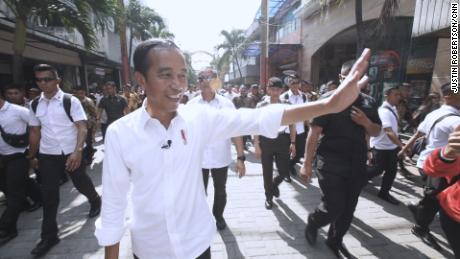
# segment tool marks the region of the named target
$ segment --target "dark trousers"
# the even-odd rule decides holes
[[[317,174],[322,196],[321,198],[321,202],[314,212],[309,215],[308,220],[308,224],[312,224],[314,227],[319,228],[324,226],[330,224],[328,235],[328,239],[332,242],[339,244],[342,242],[344,236],[350,227],[361,190],[366,180],[363,174],[363,179],[352,177],[345,177],[338,175],[329,173],[323,170],[318,170]]]
[[[57,237],[58,231],[56,217],[59,204],[59,183],[60,177],[65,170],[65,163],[69,155],[51,155],[39,154],[39,166],[41,174],[41,189],[43,200],[43,217],[41,239],[53,239]],[[85,196],[90,202],[98,199],[99,197],[90,178],[86,173],[86,166],[83,160],[79,168],[72,172],[67,172],[77,190]]]
[[[26,183],[28,176],[29,163],[24,154],[12,154],[14,155],[2,156],[2,165],[0,169],[0,174],[5,176],[5,193],[7,193],[7,207],[0,219],[0,229],[10,232],[17,232],[17,222],[20,212],[22,211],[26,195]]]
[[[440,206],[437,198],[437,194],[438,194],[447,187],[447,183],[444,178],[427,177],[424,173],[423,170],[419,169],[419,172],[423,177],[426,182],[425,183],[423,197],[417,204],[414,217],[417,228],[418,226],[422,231],[427,232],[429,231],[429,226],[433,221],[440,208]],[[438,182],[435,185],[434,182]]]
[[[93,146],[93,128],[88,128],[86,139],[85,141],[86,145],[84,154],[85,158],[85,160],[89,163],[91,163],[93,159],[94,152],[95,150]]]
[[[289,150],[290,140],[288,134],[280,134],[276,139],[272,139],[261,136],[258,138],[260,139],[261,157],[264,184],[265,194],[267,200],[272,200],[273,196],[273,187],[274,185],[278,186],[283,180],[283,179],[289,175]],[[273,178],[273,161],[275,160],[278,170],[279,175]]]
[[[397,173],[397,165],[398,159],[397,155],[400,148],[398,148],[391,150],[383,150],[373,149],[373,165],[368,167],[368,175],[369,179],[382,174],[385,171],[382,181],[380,192],[383,194],[388,194],[391,188]]]
[[[306,138],[306,132],[299,134],[296,135],[295,147],[296,149],[296,155],[290,161],[290,171],[295,173],[295,166],[300,160],[304,155],[305,150]]]
[[[460,259],[460,222],[458,222],[454,220],[441,208],[439,212],[440,212],[440,220],[441,226],[454,253],[455,257],[455,258]]]
[[[210,259],[211,257],[211,252],[209,247],[205,252],[195,259]],[[137,257],[134,253],[134,259],[139,259],[139,257]]]
[[[203,177],[204,184],[206,193],[207,193],[207,189],[209,176],[209,171],[210,171],[213,179],[214,187],[214,195],[213,214],[216,219],[223,219],[223,214],[226,204],[227,200],[226,187],[226,183],[228,175],[228,167],[222,167],[224,168],[202,169]]]
[[[105,139],[106,131],[109,124],[105,123],[101,123],[100,126],[103,139],[104,141]]]

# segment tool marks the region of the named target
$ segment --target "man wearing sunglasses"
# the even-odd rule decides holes
[[[74,185],[79,192],[86,196],[91,206],[88,217],[94,217],[99,214],[101,201],[90,178],[86,173],[86,164],[82,162],[83,152],[87,131],[86,122],[87,118],[80,102],[76,97],[70,96],[70,116],[66,113],[64,105],[65,94],[59,87],[60,79],[55,68],[46,64],[39,64],[34,67],[35,80],[42,93],[34,110],[32,102],[30,113],[30,133],[29,137],[30,147],[27,157],[30,161],[32,168],[40,169],[40,186],[43,198],[43,216],[41,240],[31,252],[34,256],[41,256],[45,254],[60,241],[58,235],[57,214],[59,203],[59,181],[63,171],[69,175]]]
[[[218,230],[222,230],[226,228],[226,222],[223,216],[224,211],[227,201],[226,185],[228,174],[228,168],[232,161],[231,150],[231,145],[230,138],[223,137],[222,139],[214,142],[209,142],[204,154],[202,164],[202,169],[204,185],[205,190],[207,190],[209,175],[211,173],[214,185],[214,202],[212,211],[216,221],[216,226]],[[201,94],[189,101],[187,105],[201,105],[209,109],[213,109],[217,110],[224,109],[236,109],[231,101],[224,97],[217,94],[215,89],[211,87],[210,81],[216,79],[217,75],[214,71],[207,69],[199,73],[198,78],[198,84]],[[232,138],[236,148],[237,154],[236,168],[241,178],[245,173],[245,160],[242,136]]]
[[[314,103],[287,107],[275,104],[259,109],[224,109],[216,110],[196,105],[178,105],[187,85],[187,66],[181,50],[171,41],[149,40],[138,45],[133,56],[136,80],[145,90],[146,98],[141,108],[116,121],[110,125],[107,131],[103,169],[103,201],[101,217],[96,223],[96,235],[100,245],[105,246],[105,258],[110,259],[119,258],[119,243],[123,236],[126,227],[125,214],[128,202],[128,192],[132,201],[131,239],[134,254],[140,258],[210,258],[210,246],[214,239],[216,228],[212,215],[208,208],[201,171],[201,163],[208,143],[226,138],[250,134],[263,135],[276,138],[280,125],[287,125],[329,113],[339,112],[351,104],[357,98],[360,88],[367,82],[367,76],[361,78],[367,68],[370,51],[365,51],[344,82],[330,98]]]

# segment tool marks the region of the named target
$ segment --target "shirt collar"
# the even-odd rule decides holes
[[[441,107],[442,109],[450,112],[456,114],[460,114],[460,111],[454,107],[449,105],[443,104]]]
[[[8,101],[4,101],[4,104],[0,110],[0,111],[4,112],[8,110],[9,106],[11,105]]]
[[[386,107],[385,106],[392,108],[393,110],[395,107],[391,105],[391,104],[386,101],[384,101],[382,105],[382,106]]]
[[[161,124],[158,119],[154,118],[151,117],[146,108],[147,108],[147,99],[146,97],[142,104],[142,107],[140,115],[140,124],[144,129],[148,122],[152,120],[157,122],[159,126]],[[180,106],[177,110],[176,115],[171,121],[170,127],[177,123],[177,121],[186,121],[184,120],[183,111],[184,106]]]
[[[60,101],[62,98],[64,94],[64,93],[59,87],[58,90],[54,96],[50,99],[47,99],[44,94],[43,91],[40,96],[39,102],[46,100],[47,101],[56,100]]]

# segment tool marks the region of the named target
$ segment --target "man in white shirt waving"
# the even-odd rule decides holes
[[[291,107],[272,105],[262,109],[222,109],[217,111],[196,105],[179,107],[179,102],[187,86],[187,68],[183,54],[173,42],[161,40],[149,40],[138,45],[133,56],[136,81],[145,89],[146,99],[141,108],[110,125],[107,132],[103,170],[103,201],[101,216],[96,223],[96,235],[100,245],[105,246],[106,259],[118,258],[120,241],[127,225],[125,221],[128,193],[132,184],[131,196],[133,212],[130,226],[133,252],[140,258],[210,258],[210,247],[216,231],[212,215],[208,208],[202,179],[201,164],[207,143],[224,138],[253,134],[260,134],[273,137],[277,135],[280,125],[286,125],[305,120],[328,113],[338,112],[346,108],[357,98],[358,94],[367,81],[367,76],[361,77],[367,69],[370,50],[365,50],[345,81],[330,98],[317,102]]]
[[[40,97],[31,102],[29,126],[30,124],[30,134],[29,138],[30,146],[28,157],[33,168],[38,168],[40,172],[40,184],[43,200],[43,216],[41,240],[31,252],[34,256],[41,256],[45,254],[59,242],[57,220],[56,220],[59,203],[59,180],[64,170],[69,175],[74,185],[79,192],[86,196],[91,206],[88,217],[94,217],[99,214],[101,201],[90,178],[86,173],[86,163],[82,162],[83,152],[87,132],[86,123],[86,115],[80,101],[75,97],[64,93],[58,86],[61,81],[55,68],[46,64],[39,64],[34,67],[35,80],[42,93]]]

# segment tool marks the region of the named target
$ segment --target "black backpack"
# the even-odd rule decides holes
[[[75,122],[74,121],[71,115],[71,99],[72,95],[64,93],[63,100],[63,104],[65,112],[67,116],[71,122]],[[37,108],[38,104],[40,97],[40,95],[33,100],[31,104],[31,108],[35,115]]]

